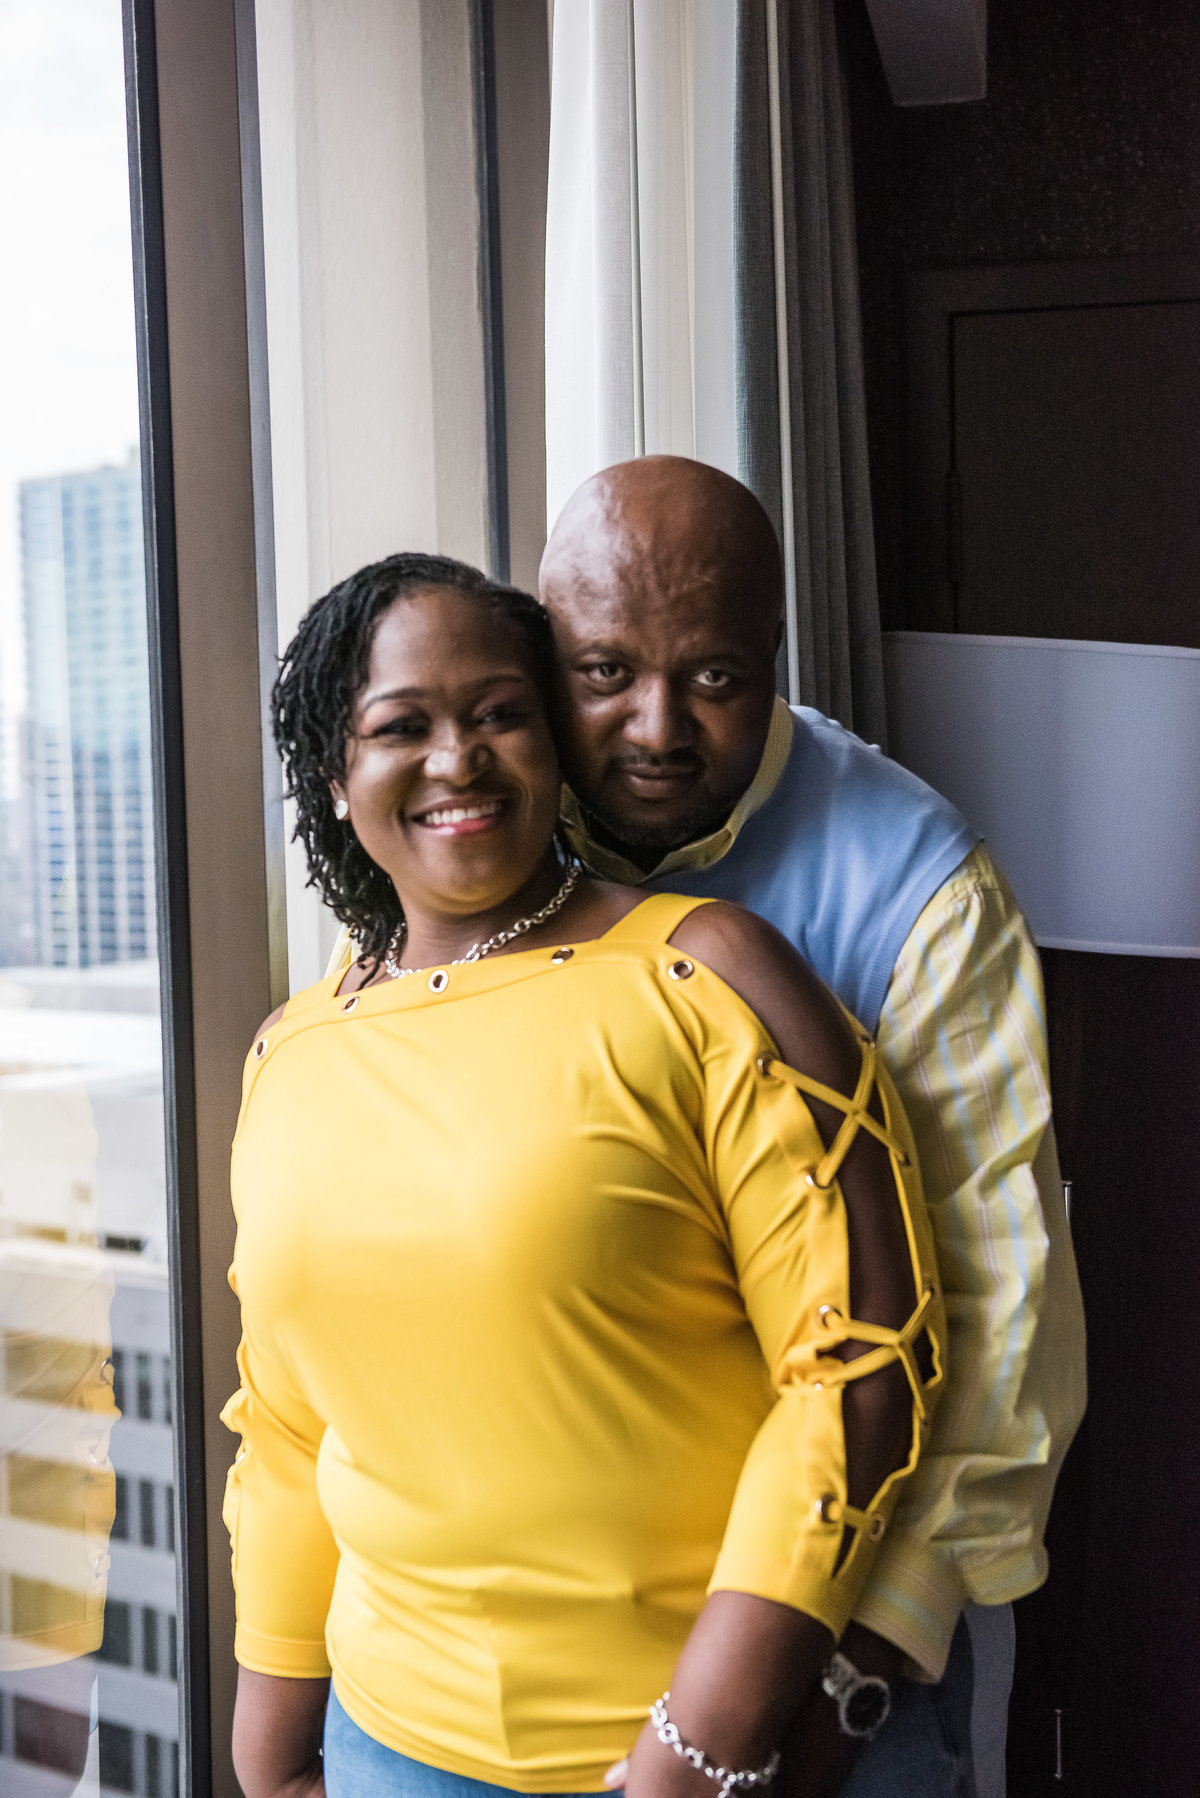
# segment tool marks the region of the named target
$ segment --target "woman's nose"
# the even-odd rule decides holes
[[[461,784],[466,784],[486,769],[489,761],[489,753],[485,744],[456,738],[430,747],[424,759],[424,770],[427,778],[444,780]]]

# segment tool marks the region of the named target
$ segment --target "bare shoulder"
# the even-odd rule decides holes
[[[757,1016],[788,1063],[841,1090],[853,1090],[860,1064],[860,1053],[855,1034],[835,996],[796,949],[771,924],[739,906],[721,901],[699,907],[685,918],[672,935],[671,942],[692,955],[719,976]]]
[[[264,1021],[255,1034],[254,1041],[258,1041],[281,1019],[286,1008],[286,1002],[274,1010]]]

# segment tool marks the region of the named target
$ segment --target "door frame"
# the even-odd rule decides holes
[[[1030,263],[1024,262],[910,270],[905,280],[905,545],[904,629],[957,630],[957,583],[961,561],[960,514],[955,466],[952,340],[955,319],[962,315],[1178,302],[1200,300],[1200,254],[1176,254]]]

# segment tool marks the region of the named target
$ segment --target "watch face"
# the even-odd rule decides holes
[[[872,1679],[866,1681],[845,1700],[845,1717],[848,1730],[855,1734],[865,1734],[877,1728],[887,1714],[890,1695],[884,1682]]]

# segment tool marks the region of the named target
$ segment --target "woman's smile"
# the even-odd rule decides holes
[[[508,807],[508,802],[499,797],[469,801],[461,800],[436,804],[414,812],[411,819],[414,823],[438,835],[451,837],[482,834],[495,829]]]

